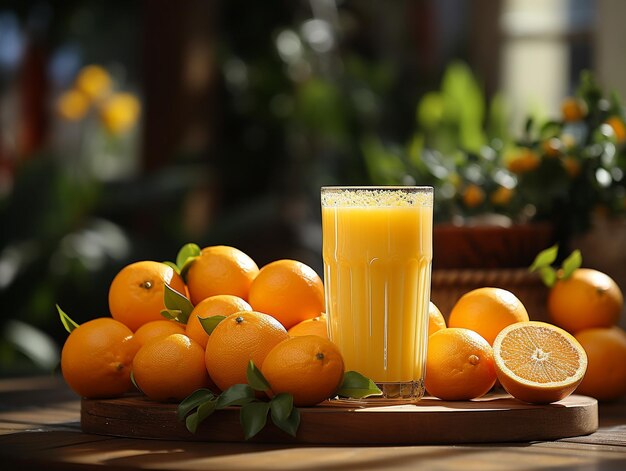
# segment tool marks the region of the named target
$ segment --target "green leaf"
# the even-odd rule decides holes
[[[556,283],[557,279],[557,272],[551,267],[542,267],[539,271],[540,276],[543,282],[546,286],[550,288]]]
[[[198,412],[196,411],[186,417],[185,421],[185,425],[189,432],[193,433],[195,434],[198,426],[199,424],[198,416]]]
[[[180,275],[180,270],[178,266],[174,263],[170,261],[163,261],[162,263],[172,268],[176,273]]]
[[[199,405],[197,411],[199,424],[203,421],[216,410],[217,400],[211,400],[203,403]]]
[[[179,318],[181,317],[182,313],[180,310],[167,310],[167,309],[161,311],[161,315],[167,319],[179,322]]]
[[[280,393],[272,398],[270,402],[271,412],[272,419],[275,423],[287,420],[293,409],[293,396],[288,393]]]
[[[198,317],[198,319],[203,328],[208,335],[211,335],[213,331],[217,326],[220,322],[226,318],[226,316],[218,315],[207,317],[206,318]]]
[[[382,392],[371,379],[368,378],[355,371],[349,371],[344,374],[343,384],[341,385],[337,394],[342,397],[355,398],[363,398],[382,394]]]
[[[272,409],[272,420],[275,425],[290,435],[295,437],[300,423],[300,413],[297,408],[293,407],[288,417],[284,420],[277,420],[274,416]]]
[[[564,280],[568,279],[572,275],[574,271],[581,267],[582,263],[582,255],[580,250],[576,249],[563,261],[562,268],[562,274],[560,274],[559,279]]]
[[[240,413],[240,422],[244,432],[244,438],[247,440],[253,437],[266,426],[268,412],[270,408],[270,404],[266,402],[252,402],[242,406]]]
[[[254,390],[261,391],[266,391],[272,389],[269,383],[258,368],[256,366],[252,360],[250,360],[248,366],[246,374],[248,383]]]
[[[178,420],[182,421],[191,411],[199,406],[205,402],[217,399],[216,398],[215,394],[211,391],[205,388],[201,388],[196,390],[188,396],[182,401],[180,403],[177,408],[177,416]]]
[[[176,260],[176,264],[179,268],[179,272],[183,278],[185,282],[187,281],[186,276],[188,270],[195,259],[201,254],[201,250],[199,246],[193,243],[188,243],[183,246],[178,252]]]
[[[529,269],[532,272],[540,269],[544,267],[548,267],[552,265],[555,261],[557,257],[558,253],[558,244],[551,247],[542,251],[537,255]]]
[[[176,260],[176,265],[180,268],[181,272],[186,263],[189,263],[189,259],[193,259],[201,254],[201,249],[197,244],[193,243],[187,243],[180,249],[177,255]]]
[[[255,400],[254,390],[248,384],[236,384],[221,393],[217,400],[216,409],[223,409],[230,406],[240,406],[246,404]]]
[[[138,385],[134,377],[134,373],[131,369],[130,378],[132,383],[135,388],[140,392],[142,392],[140,387]]]
[[[165,284],[164,287],[164,303],[167,309],[171,311],[181,311],[177,320],[185,325],[194,307],[187,297],[173,289],[169,285]]]
[[[56,307],[60,317],[62,323],[67,332],[70,333],[76,328],[79,326],[76,322],[71,319],[60,307],[57,303]]]
[[[216,400],[212,400],[203,403],[199,405],[196,411],[186,417],[185,421],[186,427],[191,433],[195,433],[199,425],[209,416],[216,410]]]

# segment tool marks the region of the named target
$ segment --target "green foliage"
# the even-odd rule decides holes
[[[186,276],[189,269],[191,265],[197,257],[199,257],[201,253],[201,249],[197,244],[191,243],[187,243],[180,249],[177,255],[176,260],[176,266],[178,269],[178,274],[179,272],[185,281],[187,281]]]
[[[349,371],[344,374],[344,378],[337,394],[341,397],[354,398],[365,398],[367,397],[380,395],[383,393],[372,380],[355,371]]]
[[[286,433],[295,437],[300,424],[301,417],[299,410],[294,406],[292,394],[283,393],[276,394],[268,401],[257,398],[254,391],[271,391],[271,385],[252,361],[250,361],[246,372],[248,384],[236,384],[217,395],[206,389],[199,389],[192,393],[179,404],[177,410],[178,421],[185,421],[186,427],[191,433],[196,433],[198,426],[215,411],[236,406],[240,406],[240,423],[246,440],[252,438],[264,428],[269,414],[272,422],[280,429]],[[361,398],[382,394],[381,390],[377,387],[373,381],[354,371],[345,372],[343,382],[337,394],[342,397]]]
[[[532,272],[538,271],[544,283],[547,287],[552,287],[557,281],[569,279],[573,272],[582,266],[582,255],[579,249],[574,250],[562,263],[561,267],[556,269],[552,266],[557,259],[558,249],[558,244],[551,247],[540,252],[535,258],[528,270]]]
[[[440,89],[424,94],[416,109],[416,129],[404,147],[370,135],[361,140],[362,153],[372,184],[396,185],[414,183],[435,186],[435,217],[439,222],[494,213],[506,216],[513,222],[549,220],[555,223],[560,234],[577,234],[588,228],[592,213],[600,206],[612,213],[623,213],[626,209],[626,143],[617,128],[624,125],[625,111],[614,93],[607,98],[590,73],[582,73],[577,95],[583,110],[580,119],[573,120],[565,115],[547,121],[530,116],[524,127],[516,132],[520,137],[514,138],[509,127],[507,107],[501,95],[496,94],[489,103],[468,67],[461,63],[450,63],[442,79]],[[466,198],[466,190],[472,186],[479,187],[482,197]],[[544,270],[542,275],[547,281],[553,277],[549,270]]]
[[[268,391],[272,388],[261,372],[256,366],[252,360],[250,359],[246,374],[248,384],[255,390],[263,392]]]
[[[582,264],[582,255],[580,250],[576,249],[563,261],[562,266],[562,272],[558,279],[566,280],[571,277],[574,271],[579,268]]]
[[[68,314],[67,314],[62,310],[58,304],[56,306],[60,319],[65,329],[68,333],[71,333],[74,329],[78,327],[78,324],[70,318]]]
[[[236,384],[216,396],[211,391],[204,389],[197,390],[191,394],[180,403],[177,409],[177,416],[180,421],[184,420],[187,428],[191,433],[195,433],[199,425],[215,411],[236,406],[240,406],[240,423],[246,440],[252,438],[264,428],[267,422],[268,414],[271,410],[271,418],[273,423],[282,430],[295,437],[300,421],[299,413],[293,405],[293,397],[289,394],[279,394],[273,397],[269,402],[256,398],[254,390],[267,391],[271,389],[269,384],[257,367],[250,361],[247,371],[248,384]]]
[[[198,319],[205,332],[209,335],[211,335],[213,331],[217,326],[221,322],[226,318],[226,316],[218,315],[208,317],[204,318],[198,317]]]
[[[193,306],[187,297],[173,289],[168,284],[164,284],[164,303],[167,309],[161,311],[161,313],[165,318],[179,322],[183,324],[186,324],[190,315],[194,308]]]

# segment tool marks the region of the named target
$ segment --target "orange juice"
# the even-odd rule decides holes
[[[391,395],[398,393],[398,384],[410,393],[399,392],[401,397],[422,396],[428,325],[428,306],[430,294],[432,247],[433,190],[429,187],[323,187],[322,194],[323,252],[326,304],[330,338],[341,349],[347,370],[355,370],[387,388]]]

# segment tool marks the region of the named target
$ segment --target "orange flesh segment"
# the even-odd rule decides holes
[[[547,328],[518,328],[511,332],[502,340],[501,351],[501,357],[506,367],[520,378],[530,382],[541,383],[562,382],[576,375],[581,365],[581,358],[579,353],[566,338]]]

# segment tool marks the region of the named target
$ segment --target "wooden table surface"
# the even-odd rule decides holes
[[[373,469],[396,470],[432,469],[442,470],[455,469],[474,470],[561,469],[626,470],[626,400],[599,406],[600,427],[597,432],[587,436],[545,442],[441,446],[310,446],[240,443],[208,443],[118,438],[81,433],[80,425],[80,402],[59,377],[0,379],[0,469],[48,469],[71,470],[85,469],[232,470],[294,469],[311,470],[358,470]]]

